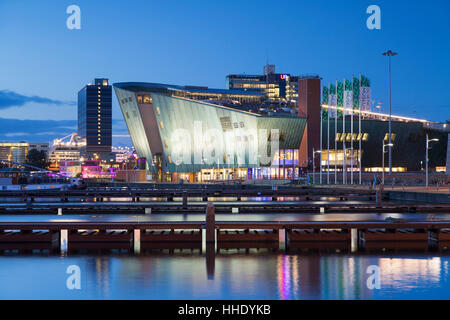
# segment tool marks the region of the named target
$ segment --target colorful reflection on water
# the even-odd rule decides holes
[[[335,254],[280,255],[279,254],[219,254],[208,258],[199,254],[159,254],[139,256],[121,255],[97,256],[0,256],[0,299],[7,299],[450,299],[449,268],[450,256],[404,255],[393,254],[384,256]],[[81,272],[81,290],[69,290],[66,286],[67,277],[66,270],[69,265],[79,265]],[[378,266],[380,271],[380,289],[369,289],[367,268],[372,265]]]

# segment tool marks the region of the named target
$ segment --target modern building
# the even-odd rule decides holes
[[[4,142],[0,144],[0,160],[4,160],[19,163],[25,163],[26,161],[29,150],[34,149],[40,151],[44,151],[48,157],[49,151],[49,143],[38,143],[16,142]]]
[[[269,103],[278,103],[283,102],[289,105],[296,105],[298,98],[298,84],[299,76],[291,76],[290,74],[282,73],[275,73],[275,65],[268,64],[264,66],[264,75],[258,75],[236,74],[231,74],[227,76],[227,85],[228,89],[232,89],[258,92],[263,94]],[[318,76],[312,76],[318,78]]]
[[[291,177],[298,174],[298,151],[307,119],[291,116],[269,116],[249,111],[252,105],[259,105],[265,96],[260,93],[251,91],[212,89],[205,87],[178,86],[149,83],[117,83],[114,87],[135,148],[140,158],[146,158],[148,168],[159,180],[168,178],[182,178],[194,181],[280,176]],[[275,168],[270,164],[279,163],[280,157],[284,161]],[[268,166],[262,167],[263,161]]]
[[[147,160],[147,168],[156,179],[176,181],[180,178],[193,181],[240,179],[291,179],[300,175],[306,168],[327,171],[357,170],[361,164],[362,172],[376,172],[382,169],[382,145],[388,131],[387,115],[361,110],[361,134],[359,130],[359,121],[355,117],[352,131],[350,127],[351,116],[334,120],[321,117],[322,110],[334,107],[321,104],[321,79],[316,76],[298,78],[297,114],[281,115],[274,113],[258,112],[258,105],[265,102],[265,93],[251,90],[227,90],[198,87],[132,82],[113,84],[135,149],[139,156]],[[394,171],[418,171],[424,168],[426,135],[431,139],[439,139],[429,151],[429,168],[445,167],[449,132],[446,124],[392,115],[392,129],[394,144],[392,151],[392,163]],[[359,146],[361,140],[361,153]]]
[[[78,94],[78,135],[87,142],[81,151],[84,156],[88,158],[101,158],[111,153],[112,141],[112,88],[107,79],[96,79],[81,89]]]

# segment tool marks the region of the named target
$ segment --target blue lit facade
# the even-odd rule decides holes
[[[100,156],[111,153],[112,143],[112,88],[107,79],[95,79],[92,83],[87,85],[78,92],[78,134],[82,139],[86,139],[86,146],[82,151],[85,156],[89,157]]]

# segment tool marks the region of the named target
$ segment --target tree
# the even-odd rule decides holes
[[[28,164],[39,168],[46,169],[49,164],[47,160],[47,156],[46,152],[42,150],[40,152],[36,149],[32,149],[28,151],[26,162]]]

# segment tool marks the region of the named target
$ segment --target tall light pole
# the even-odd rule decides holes
[[[433,139],[429,139],[429,136],[427,132],[426,137],[426,187],[428,188],[429,183],[428,178],[428,164],[429,160],[428,156],[429,144],[431,142],[436,142],[440,140],[435,138]]]
[[[391,137],[391,57],[394,56],[398,55],[398,53],[393,52],[390,50],[386,51],[388,52],[383,53],[383,56],[388,56],[389,64],[389,144],[392,144]],[[392,154],[391,147],[389,147],[389,175],[391,175],[392,171]]]
[[[383,142],[382,155],[382,185],[384,185],[385,166],[384,161],[386,150],[385,152],[385,147],[388,146],[390,148],[394,145],[390,143],[386,144],[384,143],[384,139],[383,137],[382,144]]]

